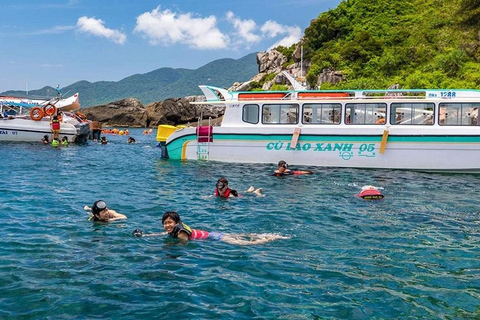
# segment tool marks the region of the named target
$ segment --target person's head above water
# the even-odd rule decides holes
[[[171,218],[175,223],[179,223],[180,221],[180,217],[178,213],[174,211],[168,211],[164,213],[162,219],[162,223],[163,225],[166,219]]]
[[[283,160],[281,160],[280,162],[279,160],[278,167],[282,167],[286,169],[288,168],[288,164]]]
[[[216,188],[221,190],[222,189],[226,188],[227,186],[228,188],[228,180],[224,177],[222,177],[218,179],[216,184]]]
[[[94,202],[92,206],[92,211],[93,215],[97,217],[101,211],[107,209],[107,206],[105,201],[103,200],[98,200]]]
[[[277,169],[279,173],[285,173],[283,172],[287,171],[288,165],[286,162],[287,161],[282,160],[280,161],[279,161],[278,165],[278,169]]]

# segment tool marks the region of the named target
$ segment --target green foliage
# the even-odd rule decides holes
[[[287,59],[287,60],[286,64],[291,64],[293,61],[293,54],[295,50],[296,46],[296,44],[294,44],[289,47],[288,48],[284,46],[279,46],[275,48],[274,49],[278,51],[284,55]]]
[[[480,22],[480,0],[344,0],[334,9],[320,14],[305,31],[304,42],[304,57],[312,62],[306,77],[311,87],[317,86],[318,75],[326,68],[342,72],[346,80],[336,85],[322,83],[321,88],[366,89],[384,88],[397,83],[402,87],[411,88],[480,88],[479,64],[480,60],[480,38],[477,33]]]
[[[272,86],[270,90],[275,91],[284,91],[288,90],[288,86],[287,85],[283,85],[276,84],[272,85]]]

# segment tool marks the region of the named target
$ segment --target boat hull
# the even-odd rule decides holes
[[[53,136],[51,129],[49,118],[45,118],[40,121],[34,121],[30,119],[18,117],[20,118],[6,119],[0,119],[0,141],[29,142],[40,142],[46,134],[51,140]],[[59,137],[67,136],[69,141],[75,141],[84,142],[88,137],[89,132],[88,123],[80,124],[62,123],[60,128]]]
[[[385,152],[380,152],[386,127],[373,126],[369,127],[365,126],[357,131],[338,128],[302,128],[297,141],[293,139],[294,126],[285,127],[259,128],[242,128],[214,127],[212,142],[198,142],[194,127],[177,131],[170,136],[167,141],[168,156],[172,159],[189,160],[210,160],[226,162],[261,163],[277,163],[280,159],[295,165],[330,167],[384,169],[404,169],[422,171],[461,172],[480,172],[480,136],[477,128],[464,128],[453,135],[438,127],[417,129],[416,134],[412,135],[412,130],[404,127],[389,128],[388,135],[384,142]]]

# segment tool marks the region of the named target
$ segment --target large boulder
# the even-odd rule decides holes
[[[91,107],[82,110],[89,120],[101,122],[103,125],[112,126],[147,127],[147,113],[142,103],[137,99],[131,98],[127,98],[122,100],[103,105]]]
[[[260,52],[257,55],[257,63],[259,67],[259,73],[277,73],[281,71],[284,63],[287,62],[287,58],[280,52],[275,50],[270,50],[272,51]]]
[[[148,127],[154,127],[163,124],[168,124],[173,125],[191,123],[196,123],[200,117],[203,119],[207,119],[211,117],[213,119],[220,117],[223,113],[223,108],[201,105],[196,105],[189,103],[196,101],[204,101],[204,96],[190,96],[183,98],[172,98],[157,102],[150,103],[146,107],[148,118]]]

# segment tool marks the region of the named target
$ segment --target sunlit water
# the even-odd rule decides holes
[[[480,317],[480,176],[417,173],[397,171],[307,168],[315,171],[315,175],[275,177],[269,175],[275,165],[228,164],[213,162],[182,162],[161,160],[154,135],[144,136],[141,130],[132,130],[137,144],[127,144],[125,136],[109,136],[109,145],[94,144],[57,149],[39,144],[0,143],[2,174],[0,189],[0,318],[43,319],[84,319],[101,318],[124,319],[265,319],[401,319],[412,318],[475,319]],[[131,232],[138,227],[146,232],[162,232],[161,215],[167,210],[178,210],[186,223],[195,228],[232,233],[279,233],[292,238],[251,246],[242,246],[207,240],[180,245],[163,237],[134,238]],[[106,200],[110,207],[128,216],[128,220],[103,225],[90,222],[83,207],[101,198]],[[248,194],[236,199],[208,198],[219,176],[227,176],[232,188],[242,192],[251,185],[264,188],[265,198]],[[385,200],[368,202],[354,196],[365,183],[384,188]]]

